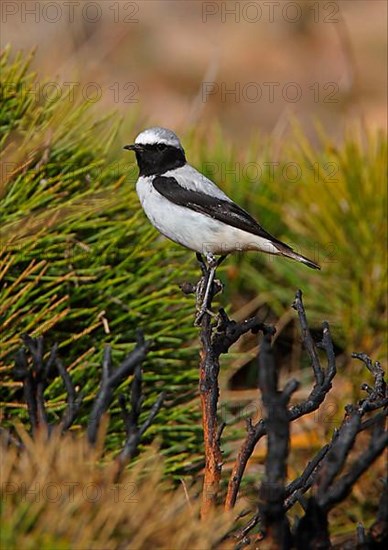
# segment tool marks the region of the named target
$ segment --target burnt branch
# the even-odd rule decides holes
[[[263,340],[259,355],[259,385],[266,414],[265,420],[268,437],[268,447],[265,465],[265,476],[260,488],[259,507],[262,529],[264,529],[266,542],[270,544],[272,548],[287,548],[290,544],[290,529],[288,520],[286,516],[284,506],[286,473],[289,448],[289,419],[288,404],[292,393],[296,391],[300,384],[295,380],[290,380],[282,391],[278,391],[278,373],[275,363],[271,343],[271,337],[267,334]]]
[[[139,420],[143,401],[141,364],[145,357],[150,344],[144,340],[142,333],[138,331],[136,347],[122,362],[117,368],[113,368],[112,363],[110,346],[105,346],[102,365],[102,375],[99,389],[92,406],[87,429],[88,443],[95,444],[102,416],[108,409],[113,399],[114,391],[130,374],[134,373],[133,380],[131,385],[130,412],[127,408],[125,397],[121,395],[119,399],[125,426],[126,436],[125,444],[117,459],[117,478],[127,462],[137,454],[139,444],[143,435],[150,426],[162,406],[165,395],[165,391],[160,394],[153,405],[146,419],[140,424]],[[43,337],[35,339],[24,334],[23,339],[25,346],[19,350],[15,359],[14,378],[23,382],[24,397],[27,404],[33,434],[44,427],[49,435],[54,425],[48,424],[44,392],[49,382],[50,370],[54,365],[61,378],[67,394],[67,405],[57,425],[63,433],[69,429],[78,416],[82,402],[82,392],[77,392],[68,372],[57,354],[58,344],[53,346],[46,361],[44,359],[44,347]],[[4,430],[1,435],[3,442],[12,442],[13,438],[9,433],[6,438]]]
[[[131,388],[131,407],[129,412],[126,399],[124,395],[119,395],[119,402],[121,409],[126,432],[126,440],[123,448],[117,458],[119,473],[123,468],[138,452],[138,447],[142,437],[146,431],[151,425],[155,417],[161,408],[165,397],[165,392],[161,393],[153,405],[147,418],[141,425],[138,424],[144,398],[142,391],[142,378],[141,365],[136,366]]]
[[[388,445],[388,433],[385,429],[384,419],[387,414],[387,409],[382,414],[373,416],[374,423],[369,423],[372,431],[367,449],[356,458],[347,471],[342,477],[336,478],[344,466],[347,457],[354,446],[357,434],[365,429],[361,419],[367,410],[372,410],[368,407],[363,407],[368,399],[359,401],[359,406],[347,406],[345,418],[340,428],[333,436],[331,447],[315,484],[317,488],[316,498],[318,505],[328,512],[333,507],[347,497],[356,482],[378,457]],[[371,398],[372,402],[379,401],[378,388],[379,380]]]
[[[76,419],[80,409],[83,397],[81,392],[77,393],[75,389],[74,385],[69,374],[65,368],[61,360],[56,356],[55,361],[57,369],[63,381],[65,388],[67,392],[67,407],[62,416],[61,423],[62,432],[69,429]]]
[[[61,378],[67,394],[67,405],[58,424],[62,432],[68,430],[77,418],[82,402],[82,392],[77,392],[69,374],[57,354],[58,347],[56,343],[51,349],[46,361],[45,357],[43,336],[36,339],[24,334],[22,340],[25,346],[17,352],[13,371],[15,379],[22,381],[25,402],[26,402],[33,434],[38,430],[44,428],[49,433],[53,426],[49,424],[47,414],[44,393],[45,389],[48,385],[50,372],[54,365]],[[144,341],[142,333],[138,332],[137,343],[135,348],[116,369],[112,368],[111,351],[110,345],[105,347],[102,366],[102,376],[99,390],[94,401],[88,424],[87,431],[89,442],[94,444],[96,440],[101,418],[112,402],[114,390],[131,374],[135,371],[131,392],[131,412],[126,419],[127,435],[127,441],[123,451],[123,456],[132,456],[141,437],[149,426],[162,405],[163,395],[159,396],[147,419],[142,425],[138,427],[138,420],[141,408],[142,399],[141,390],[141,370],[140,366],[145,357],[149,347],[149,343]]]
[[[285,492],[285,500],[284,504],[286,510],[290,509],[296,502],[301,502],[302,495],[311,487],[318,473],[320,464],[330,448],[329,443],[320,449],[320,450],[316,455],[307,465],[303,473],[286,487]]]
[[[373,547],[378,548],[378,545],[383,545],[384,541],[388,540],[388,480],[385,480],[384,486],[382,492],[380,499],[376,520],[370,528],[368,533],[367,538],[370,543],[376,545]]]
[[[117,368],[113,369],[112,365],[111,348],[108,344],[105,348],[102,365],[102,376],[99,389],[96,397],[94,401],[88,424],[87,431],[88,440],[91,444],[95,444],[102,416],[108,409],[113,399],[114,390],[130,375],[139,367],[144,360],[150,344],[144,340],[143,334],[139,331],[137,337],[137,343],[134,350],[129,354]]]
[[[359,404],[362,414],[366,412],[371,411],[388,406],[388,399],[387,386],[384,377],[384,371],[378,361],[374,362],[364,353],[353,353],[351,357],[361,360],[374,377],[374,386],[372,387],[365,383],[360,387],[369,395],[366,399],[361,401]]]
[[[219,356],[215,352],[212,345],[212,335],[213,331],[209,313],[205,313],[201,320],[201,332],[200,336],[201,342],[200,362],[199,389],[201,401],[203,430],[204,434],[205,462],[205,468],[202,499],[201,516],[205,517],[214,505],[217,497],[221,475],[222,463],[222,457],[218,435],[219,429],[217,415],[217,409],[219,394],[218,376],[220,367],[219,362]]]
[[[200,336],[201,344],[199,374],[199,390],[201,402],[205,455],[205,466],[201,513],[202,518],[207,515],[216,502],[219,488],[222,466],[222,455],[220,445],[220,438],[223,426],[218,423],[217,413],[219,394],[218,378],[220,365],[219,358],[222,353],[227,353],[230,347],[243,335],[250,332],[255,334],[259,331],[274,334],[274,329],[265,325],[256,318],[238,323],[230,319],[224,310],[220,309],[215,323],[212,323],[213,314],[211,310],[213,300],[216,294],[222,291],[223,285],[215,278],[216,270],[225,257],[222,257],[217,261],[209,255],[207,265],[200,254],[197,254],[203,276],[196,285],[185,283],[181,285],[182,291],[187,294],[195,292],[198,312],[196,322],[200,327]]]
[[[34,434],[38,430],[43,428],[49,433],[52,427],[49,423],[45,403],[44,392],[49,383],[49,376],[53,366],[55,366],[64,383],[68,396],[68,406],[62,416],[60,423],[62,431],[66,431],[72,424],[78,412],[81,401],[81,395],[77,395],[76,391],[69,375],[57,355],[58,345],[54,344],[51,349],[47,360],[45,360],[44,343],[44,337],[33,338],[26,334],[21,337],[25,347],[20,349],[17,353],[15,359],[15,365],[13,371],[15,379],[22,381],[23,387],[24,399],[27,405],[32,432]]]
[[[302,299],[302,291],[298,290],[292,307],[297,311],[302,334],[302,339],[305,347],[311,359],[312,365],[317,386],[322,386],[324,379],[324,373],[321,366],[315,344],[312,337],[309,329],[304,306]]]
[[[276,330],[273,326],[267,325],[259,321],[257,317],[253,317],[249,319],[239,322],[230,320],[224,309],[220,308],[218,315],[218,321],[215,334],[213,336],[213,346],[217,354],[227,353],[230,347],[239,340],[241,336],[249,332],[256,334],[260,331],[265,334],[274,335]]]
[[[388,442],[388,434],[385,428],[385,418],[387,414],[387,406],[388,402],[387,389],[382,368],[378,362],[373,363],[369,357],[364,354],[351,354],[355,358],[362,360],[374,378],[374,387],[364,384],[360,387],[369,395],[364,399],[360,400],[357,406],[353,405],[347,405],[345,417],[339,429],[335,433],[332,439],[330,451],[325,458],[322,468],[315,484],[317,489],[316,498],[319,505],[326,510],[330,510],[336,504],[344,499],[350,492],[352,487],[359,478],[371,465],[387,446]],[[338,479],[337,475],[341,473],[347,457],[354,446],[357,434],[367,429],[372,430],[368,447],[352,464],[346,474]],[[378,409],[384,409],[379,413],[377,413],[369,419],[363,422],[362,418],[367,413]]]
[[[293,307],[297,310],[302,332],[302,341],[311,360],[315,381],[315,383],[307,399],[290,407],[288,411],[289,420],[292,421],[318,409],[325,399],[332,386],[332,381],[336,373],[336,365],[333,344],[328,323],[323,322],[323,333],[322,340],[318,346],[325,351],[327,360],[326,368],[322,368],[319,358],[316,345],[313,340],[308,326],[307,319],[302,298],[302,292],[298,289]],[[267,428],[265,419],[261,419],[254,425],[250,422],[247,423],[247,435],[241,446],[234,464],[231,476],[229,481],[227,494],[225,504],[226,509],[230,509],[234,507],[243,475],[245,471],[247,463],[260,439],[267,434]]]
[[[377,437],[372,437],[368,449],[357,458],[352,464],[348,472],[336,483],[331,486],[326,495],[321,495],[320,502],[319,502],[322,507],[329,510],[347,497],[350,493],[352,488],[356,482],[361,476],[373,463],[388,445],[388,432],[382,433]]]
[[[385,428],[385,419],[387,411],[386,385],[379,362],[374,363],[364,354],[354,354],[353,356],[363,361],[374,378],[374,387],[363,383],[362,387],[368,395],[366,399],[361,399],[357,405],[348,405],[345,409],[345,416],[340,426],[333,434],[328,450],[320,462],[318,472],[311,485],[312,493],[307,504],[306,514],[297,527],[295,533],[295,540],[297,548],[304,548],[308,538],[317,547],[329,547],[330,541],[328,523],[328,515],[329,511],[348,496],[356,482],[381,454],[388,444],[388,434]],[[366,430],[371,430],[369,443],[365,451],[358,455],[349,466],[347,463],[349,455],[354,449],[358,433]],[[387,533],[387,521],[380,517],[376,523],[378,534],[373,534],[373,525],[367,536],[367,541],[381,541],[381,532]],[[367,420],[363,421],[363,416],[378,409],[384,409]],[[345,473],[340,475],[345,468]]]
[[[289,381],[281,392],[277,389],[278,375],[273,359],[269,333],[265,335],[259,354],[259,385],[267,416],[254,425],[251,420],[247,420],[247,436],[239,452],[229,483],[226,507],[231,508],[234,504],[239,484],[246,465],[259,438],[268,434],[268,450],[266,460],[265,478],[261,485],[258,510],[245,527],[234,533],[241,547],[251,543],[248,533],[259,524],[260,534],[272,548],[287,548],[293,544],[298,548],[330,548],[328,512],[348,496],[356,482],[381,454],[388,444],[388,435],[385,429],[385,420],[387,412],[387,389],[381,366],[378,362],[373,362],[364,354],[353,354],[356,358],[362,360],[374,378],[374,385],[364,384],[360,387],[368,394],[355,405],[348,405],[345,409],[345,416],[339,428],[334,431],[331,441],[318,451],[299,477],[285,486],[286,466],[288,458],[289,424],[296,419],[319,408],[330,390],[336,371],[335,357],[329,326],[323,322],[322,340],[316,344],[313,340],[309,329],[300,290],[294,303],[302,330],[302,338],[306,351],[310,357],[315,383],[307,399],[290,407],[288,405],[290,397],[299,384],[294,380]],[[383,515],[386,505],[384,500],[380,505],[381,510],[374,531],[370,530],[366,536],[367,541],[381,541],[388,527]],[[354,449],[358,434],[367,430],[371,432],[369,444],[349,465],[349,455]],[[305,515],[295,525],[291,532],[286,512],[298,501],[305,511]],[[326,365],[322,366],[318,349],[324,350],[326,357]]]

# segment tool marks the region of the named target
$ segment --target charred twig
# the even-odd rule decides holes
[[[365,529],[361,523],[360,522],[357,526],[356,531],[356,538],[357,548],[361,550],[361,549],[366,547],[366,541],[367,543]]]
[[[260,488],[260,497],[259,508],[262,526],[266,534],[265,538],[272,548],[287,548],[290,544],[290,530],[284,507],[285,489],[285,484],[289,444],[289,415],[287,406],[292,394],[298,388],[299,384],[295,379],[290,380],[282,391],[278,391],[278,374],[273,355],[270,336],[266,334],[262,343],[259,356],[259,384],[266,413],[266,426],[268,437],[268,448],[265,466],[265,476]]]
[[[142,436],[152,423],[162,405],[165,395],[163,391],[154,404],[146,420],[139,427],[139,417],[143,399],[141,366],[149,347],[149,343],[145,342],[142,333],[139,332],[135,349],[127,356],[118,368],[112,369],[111,350],[107,345],[104,351],[102,380],[90,414],[87,431],[88,439],[92,445],[96,442],[98,430],[102,416],[112,402],[114,389],[129,375],[135,371],[134,377],[131,388],[131,412],[127,411],[124,396],[119,397],[126,428],[126,441],[124,447],[117,460],[121,469],[135,455]],[[68,430],[75,420],[79,412],[82,400],[82,393],[77,393],[70,376],[57,354],[57,343],[52,348],[46,362],[44,358],[43,337],[36,339],[24,335],[22,339],[31,356],[32,365],[24,347],[18,351],[15,361],[14,374],[15,378],[23,381],[24,397],[27,404],[33,434],[39,429],[45,428],[49,434],[52,427],[48,422],[44,395],[44,391],[48,383],[48,375],[51,368],[54,364],[65,386],[67,397],[67,406],[62,415],[59,426],[62,432]]]
[[[237,322],[230,320],[225,311],[221,308],[218,314],[218,322],[216,327],[216,331],[213,337],[213,346],[217,354],[227,353],[230,347],[239,340],[241,336],[249,332],[256,334],[260,331],[265,334],[274,335],[276,330],[273,326],[267,325],[259,321],[257,317],[253,317],[243,321]]]
[[[386,383],[384,379],[384,371],[378,361],[374,362],[364,353],[352,353],[352,357],[360,360],[363,362],[374,377],[374,387],[372,388],[367,384],[363,384],[360,388],[367,392],[368,396],[366,399],[361,401],[359,405],[363,413],[388,406],[388,396]]]
[[[62,379],[66,389],[68,397],[67,402],[67,407],[65,411],[62,416],[61,423],[62,431],[65,431],[69,429],[75,420],[79,412],[82,401],[82,393],[77,393],[70,377],[61,360],[56,356],[55,361],[57,369]]]
[[[64,381],[69,397],[68,407],[62,417],[61,423],[63,431],[67,430],[73,422],[80,403],[80,398],[76,394],[75,389],[67,372],[57,356],[58,345],[54,344],[50,351],[48,359],[45,362],[44,355],[44,340],[43,336],[39,337],[35,339],[26,334],[21,337],[25,347],[20,349],[16,354],[14,370],[14,378],[22,381],[23,385],[24,398],[27,405],[32,431],[33,435],[39,429],[44,428],[49,432],[51,427],[48,420],[44,396],[44,391],[48,384],[49,373],[53,365],[55,364],[60,375]],[[25,348],[27,348],[32,360],[31,365]]]
[[[342,469],[345,463],[347,455],[354,444],[356,436],[360,427],[360,417],[357,413],[357,409],[349,407],[345,418],[339,430],[334,434],[331,447],[321,468],[315,484],[317,488],[317,500],[319,504],[323,504],[325,495],[331,486],[335,477]]]
[[[359,478],[381,453],[388,443],[388,434],[380,434],[380,436],[352,465],[349,471],[341,479],[337,480],[332,477],[330,486],[327,489],[327,494],[324,493],[320,486],[320,480],[325,479],[326,465],[330,460],[334,465],[333,471],[337,466],[339,470],[343,464],[341,460],[344,448],[340,449],[338,463],[336,463],[338,455],[332,453],[331,458],[327,452],[327,462],[320,469],[319,474],[312,485],[314,491],[318,485],[318,496],[312,496],[308,501],[305,515],[296,527],[295,538],[295,543],[297,548],[304,549],[309,540],[310,547],[329,548],[330,544],[328,513],[333,507],[344,499],[350,492],[355,483]],[[386,529],[386,518],[378,526]],[[336,436],[336,442],[341,442],[342,434]],[[327,486],[326,482],[322,485]]]
[[[322,386],[324,379],[324,373],[321,367],[317,351],[308,326],[307,319],[302,299],[302,291],[298,290],[296,294],[295,300],[292,307],[298,312],[300,326],[302,331],[302,339],[305,347],[310,357],[312,362],[312,366],[317,386]]]
[[[385,480],[384,486],[382,492],[380,499],[376,520],[370,528],[367,537],[369,542],[374,544],[376,549],[380,544],[382,545],[388,538],[388,480]]]
[[[338,431],[333,438],[330,451],[325,459],[320,474],[317,479],[317,493],[316,498],[319,505],[327,511],[347,496],[356,481],[381,453],[388,444],[388,434],[384,429],[384,417],[387,412],[386,407],[388,403],[387,394],[387,389],[382,368],[378,362],[373,363],[366,354],[351,354],[356,358],[362,360],[374,377],[374,388],[364,383],[361,387],[368,393],[368,397],[359,401],[358,406],[347,406],[345,419]],[[369,422],[369,426],[373,429],[368,447],[353,463],[347,473],[333,483],[335,477],[341,472],[347,456],[354,445],[357,434],[365,429],[365,423],[362,422],[362,417],[368,412],[379,408],[385,408],[382,414],[377,414],[372,418],[375,422]]]
[[[293,307],[298,311],[299,321],[302,328],[302,338],[306,349],[311,359],[314,375],[315,383],[307,399],[290,407],[288,413],[290,422],[300,417],[317,410],[324,400],[331,388],[333,379],[336,373],[335,357],[332,340],[328,324],[323,322],[323,335],[321,343],[318,346],[326,351],[327,361],[327,365],[326,369],[322,368],[317,351],[316,346],[312,338],[308,325],[302,298],[302,292],[299,290],[296,294],[295,301]],[[265,420],[261,419],[254,426],[251,421],[247,423],[247,435],[241,446],[234,464],[229,482],[225,505],[226,509],[230,509],[234,507],[243,475],[247,464],[258,442],[263,436],[267,434],[267,429]]]
[[[348,455],[354,446],[355,440],[358,433],[362,430],[360,409],[348,407],[346,416],[341,426],[338,431],[334,436],[330,451],[327,456],[315,484],[317,488],[316,498],[318,505],[327,512],[346,497],[350,492],[352,487],[359,478],[370,466],[388,445],[388,432],[384,430],[384,426],[381,422],[375,425],[367,448],[351,465],[348,472],[334,482],[334,479],[342,470]]]
[[[161,393],[152,407],[148,416],[141,426],[139,426],[139,419],[144,397],[142,393],[142,377],[141,366],[137,364],[131,386],[131,408],[128,412],[126,400],[124,395],[119,395],[119,401],[125,426],[126,434],[126,440],[123,448],[117,458],[118,468],[118,473],[122,471],[123,467],[137,454],[139,444],[143,435],[150,426],[162,406],[165,396],[165,392]]]
[[[137,343],[135,348],[123,361],[116,369],[112,369],[111,349],[109,345],[105,347],[102,366],[102,376],[99,390],[93,404],[92,411],[90,415],[87,430],[88,439],[91,444],[95,444],[102,415],[105,413],[112,401],[114,391],[144,360],[150,344],[144,340],[143,334],[139,331],[137,337]]]
[[[286,487],[285,492],[285,500],[284,505],[286,510],[288,510],[298,501],[300,501],[301,496],[310,488],[318,472],[319,465],[331,446],[328,444],[323,447],[320,450],[316,455],[307,465],[303,473]]]
[[[388,445],[388,435],[384,425],[386,409],[363,423],[362,418],[367,412],[386,407],[386,385],[380,366],[376,361],[375,365],[365,354],[354,354],[354,357],[361,359],[366,365],[375,378],[374,388],[364,383],[362,387],[367,393],[368,397],[359,401],[358,405],[347,405],[345,417],[339,429],[334,432],[328,451],[321,461],[318,473],[312,483],[313,496],[308,501],[306,514],[297,527],[295,534],[295,540],[297,548],[304,548],[308,538],[317,547],[329,547],[330,543],[327,514],[334,506],[346,498],[356,482]],[[368,428],[372,429],[369,445],[364,452],[359,455],[347,469],[345,474],[338,476],[344,468],[348,457],[354,447],[357,435]],[[379,522],[379,530],[386,529],[387,523]],[[373,537],[370,531],[367,537]]]
[[[236,540],[237,542],[234,547],[234,550],[241,550],[245,547],[252,544],[252,542],[257,543],[264,539],[264,533],[260,530],[251,537],[249,533],[256,525],[260,524],[261,516],[258,511],[249,521],[244,527],[238,530],[228,534],[228,538],[232,538]],[[244,516],[250,513],[251,511],[250,509],[243,512],[243,514],[239,514],[236,519],[239,519]]]
[[[257,424],[253,425],[251,420],[249,418],[246,423],[247,427],[247,434],[240,448],[233,467],[229,482],[225,503],[226,510],[229,510],[234,507],[241,482],[248,461],[251,456],[258,441],[267,433],[265,423],[262,418]]]
[[[352,488],[361,475],[365,472],[388,445],[388,432],[382,433],[377,437],[372,437],[368,447],[352,464],[349,471],[335,483],[333,484],[325,495],[321,495],[319,503],[324,508],[328,510],[332,508],[338,503],[345,499],[350,493]]]
[[[15,379],[22,381],[25,401],[27,406],[33,434],[39,429],[44,428],[49,432],[52,427],[48,421],[44,396],[44,391],[48,384],[50,368],[55,365],[67,392],[67,405],[59,424],[62,431],[68,430],[78,415],[82,399],[82,394],[77,392],[67,371],[57,354],[58,344],[53,345],[47,361],[44,360],[44,344],[43,337],[35,339],[23,334],[22,340],[31,356],[32,362],[30,362],[25,348],[21,348],[18,352],[15,359],[14,373]],[[111,350],[109,346],[106,347],[104,353],[102,378],[99,391],[94,401],[88,424],[88,438],[90,443],[95,443],[100,422],[102,416],[112,401],[114,389],[130,374],[137,368],[140,373],[140,365],[145,357],[149,344],[145,342],[142,334],[138,332],[138,340],[135,349],[128,355],[117,369],[112,369],[111,360]],[[150,418],[138,429],[140,437],[148,427],[161,405],[161,400],[157,399],[158,407],[156,411],[151,410]],[[136,376],[132,389],[132,406],[134,403],[139,390]],[[137,426],[138,412],[136,407],[132,407],[133,425]],[[129,456],[133,447],[129,446]],[[140,407],[140,402],[136,405]]]

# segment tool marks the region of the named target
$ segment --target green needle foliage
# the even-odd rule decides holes
[[[167,401],[147,434],[149,441],[157,435],[168,469],[175,471],[194,461],[200,449],[199,410],[193,398],[197,387],[197,347],[189,345],[197,335],[193,325],[193,301],[179,292],[178,283],[194,277],[196,266],[193,257],[159,237],[142,214],[134,187],[135,166],[115,163],[106,160],[119,126],[114,116],[95,122],[88,105],[65,95],[59,98],[37,97],[35,76],[29,71],[29,61],[18,55],[12,61],[10,50],[1,57],[2,82],[0,116],[2,153],[0,291],[1,368],[4,379],[1,394],[6,417],[27,419],[27,411],[23,408],[20,384],[13,381],[11,371],[15,351],[21,346],[20,335],[26,332],[32,336],[47,335],[47,347],[57,341],[60,345],[60,354],[74,381],[84,394],[84,410],[79,424],[86,422],[88,405],[98,389],[104,343],[111,343],[117,363],[133,348],[138,327],[153,344],[144,366],[145,417],[161,390],[167,391]],[[45,391],[53,422],[66,404],[66,395],[61,381],[57,377]],[[116,452],[121,449],[125,432],[117,405],[113,404],[107,445]],[[129,381],[118,390],[125,393]],[[122,146],[114,141],[114,148]]]

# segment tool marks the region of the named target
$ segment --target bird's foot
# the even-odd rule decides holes
[[[216,316],[210,309],[211,302],[214,296],[223,290],[223,284],[218,280],[214,279],[217,268],[226,256],[222,256],[217,259],[212,253],[206,253],[205,258],[206,256],[207,267],[201,254],[197,253],[197,258],[200,264],[203,275],[198,283],[196,287],[196,305],[197,313],[195,319],[194,325],[199,326],[205,314]]]
[[[223,288],[223,283],[218,279],[214,279],[211,286],[211,290],[207,285],[208,281],[207,282],[206,277],[202,277],[198,283],[196,289],[196,308],[197,312],[194,323],[195,326],[200,326],[203,317],[206,313],[213,317],[215,317],[217,314],[210,310],[209,305],[210,293],[211,291],[213,297],[218,293],[222,292]]]
[[[192,293],[196,293],[196,310],[198,311],[202,309],[205,302],[205,298],[207,287],[207,282],[206,277],[202,277],[195,286],[187,283],[180,285],[181,290],[186,294]],[[212,282],[212,287],[211,289],[213,297],[222,292],[224,288],[224,285],[221,280],[215,278]]]
[[[203,255],[198,252],[197,251],[196,256],[197,260],[200,266],[203,276],[205,276],[207,272],[207,269],[206,264],[203,257],[201,256]]]
[[[200,326],[204,315],[207,314],[212,317],[216,317],[217,314],[216,314],[204,305],[204,306],[200,308],[196,315],[194,322],[194,326]]]
[[[203,256],[199,253],[197,251],[196,256],[198,262],[199,262],[202,272],[205,275],[207,272],[209,267],[210,269],[214,269],[220,266],[222,262],[226,259],[227,255],[227,254],[222,255],[217,258],[213,253],[209,252],[208,252]],[[204,258],[205,257],[207,264],[207,267]]]
[[[206,259],[209,269],[216,269],[218,266],[218,261],[214,254],[210,253],[206,253]]]

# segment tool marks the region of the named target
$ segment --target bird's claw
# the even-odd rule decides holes
[[[211,317],[215,317],[216,315],[215,313],[210,310],[206,307],[204,307],[200,309],[196,315],[194,322],[194,326],[200,326],[203,316],[206,314],[210,315]]]
[[[201,254],[197,253],[197,258],[201,266],[203,275],[196,286],[197,308],[197,312],[194,323],[195,326],[199,326],[205,314],[215,317],[217,315],[210,310],[211,300],[215,295],[223,290],[223,286],[222,282],[215,278],[216,269],[225,258],[227,256],[222,256],[217,259],[212,253],[208,253],[205,255],[208,267],[206,267]]]

